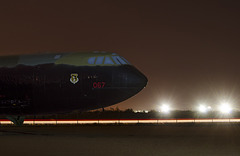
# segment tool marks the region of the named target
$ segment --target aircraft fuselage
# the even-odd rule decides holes
[[[91,65],[83,64],[76,65],[74,64],[69,64],[66,60],[66,63],[58,63],[51,61],[41,61],[40,63],[32,64],[26,61],[25,63],[17,63],[14,65],[3,65],[0,68],[0,114],[15,114],[19,115],[42,114],[65,112],[76,110],[89,110],[106,107],[123,101],[131,97],[139,92],[146,86],[147,78],[134,67],[130,64],[110,65],[106,63],[106,66],[102,61],[102,64],[96,64],[98,57],[104,56],[106,61],[108,56],[101,54],[101,56],[96,56],[95,64],[91,64],[90,56],[88,59]],[[80,54],[77,56],[81,59]],[[115,62],[113,58],[111,62]]]

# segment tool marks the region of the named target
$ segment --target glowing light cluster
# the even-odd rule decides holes
[[[228,100],[223,100],[219,102],[220,106],[219,104],[216,109],[212,108],[211,106],[206,104],[207,103],[200,103],[196,108],[199,113],[205,114],[212,111],[217,111],[223,114],[231,114],[231,113],[233,110],[232,106],[232,102],[231,102]],[[159,112],[167,114],[173,109],[171,108],[170,107],[170,106],[168,102],[162,102],[162,103],[159,107]]]
[[[222,103],[219,107],[219,111],[222,113],[227,114],[231,113],[232,109],[233,108],[229,105],[231,104],[226,103]]]
[[[160,111],[164,113],[169,113],[170,111],[170,106],[166,104],[164,104],[160,107]]]
[[[207,112],[207,107],[204,105],[200,105],[198,109],[200,111],[198,112],[205,113]]]
[[[198,110],[200,113],[206,113],[211,110],[211,106],[201,105],[199,105]]]

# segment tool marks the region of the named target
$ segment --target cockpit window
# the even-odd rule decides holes
[[[93,65],[117,65],[130,64],[126,59],[114,53],[111,55],[99,56],[89,57],[87,61],[88,64]]]
[[[123,60],[119,55],[118,58],[122,65],[123,64],[129,64]]]
[[[105,59],[104,64],[114,64],[110,57],[106,56]]]
[[[127,64],[121,57],[117,56],[112,56],[113,60],[118,64]]]
[[[128,64],[130,64],[124,57],[120,57]]]
[[[88,60],[89,65],[90,64],[94,64],[96,57],[90,57]]]
[[[103,64],[104,56],[99,56],[98,58],[97,56],[96,64]]]
[[[113,59],[116,64],[120,64],[121,63],[117,60],[116,56],[112,56]]]

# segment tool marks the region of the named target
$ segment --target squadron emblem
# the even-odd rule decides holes
[[[70,82],[74,84],[75,84],[79,81],[78,74],[74,73],[75,74],[71,74]]]

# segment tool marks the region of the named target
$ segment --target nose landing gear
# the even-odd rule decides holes
[[[7,120],[8,119],[14,123],[14,125],[18,126],[22,126],[24,122],[25,117],[23,116],[7,116]]]

